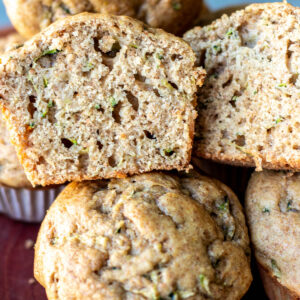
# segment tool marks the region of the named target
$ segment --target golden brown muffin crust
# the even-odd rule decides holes
[[[240,299],[249,287],[252,279],[249,264],[249,240],[241,207],[235,195],[226,187],[217,181],[193,172],[189,175],[183,174],[179,176],[156,173],[143,174],[126,179],[115,179],[108,182],[103,181],[79,183],[72,183],[63,191],[49,211],[40,231],[35,251],[35,276],[46,289],[49,299],[156,299],[160,298],[167,299],[205,299],[209,297],[216,299]]]
[[[300,173],[295,174],[282,172],[270,171],[254,172],[247,188],[246,199],[246,211],[256,258],[260,264],[274,279],[300,297],[300,220],[299,216],[300,212]]]

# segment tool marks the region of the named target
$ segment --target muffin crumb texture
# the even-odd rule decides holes
[[[196,28],[186,33],[184,39],[190,43],[197,55],[198,64],[206,68],[208,75],[204,85],[200,91],[198,109],[199,114],[196,124],[195,155],[232,164],[254,166],[260,171],[262,167],[274,169],[295,169],[300,170],[300,147],[299,142],[300,128],[299,124],[300,106],[299,102],[300,92],[300,81],[299,77],[300,55],[299,41],[300,37],[300,9],[285,3],[266,3],[250,5],[244,10],[238,11],[229,17],[225,15],[208,26],[201,28]]]
[[[183,173],[179,176],[154,173],[139,175],[126,179],[114,179],[110,181],[102,181],[79,183],[72,183],[63,191],[49,211],[40,231],[36,247],[35,260],[35,277],[46,289],[49,299],[208,299],[240,299],[248,289],[252,280],[249,262],[249,241],[242,209],[236,196],[225,186],[219,182],[193,172],[189,175]]]
[[[0,105],[12,131],[11,137],[29,180],[36,185],[45,185],[62,183],[66,181],[117,177],[160,169],[188,169],[190,159],[196,114],[194,107],[197,85],[202,86],[205,74],[204,69],[194,67],[196,58],[191,48],[182,40],[161,30],[152,29],[141,23],[130,18],[91,14],[81,14],[57,22],[16,50],[9,53],[2,58],[0,81]]]
[[[282,172],[268,171],[262,172],[255,172],[252,176],[247,189],[246,198],[246,211],[256,258],[259,263],[265,271],[268,274],[277,282],[286,288],[291,294],[300,295],[300,217],[300,173],[295,174]]]

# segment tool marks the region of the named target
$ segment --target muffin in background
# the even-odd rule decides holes
[[[4,121],[0,113],[0,167],[1,165],[0,172],[0,183],[12,187],[20,188],[23,187],[31,188],[32,186],[25,175],[24,170],[19,161],[17,157],[16,152],[12,144],[10,143],[9,134]]]
[[[14,146],[10,142],[9,133],[6,127],[5,122],[0,113],[0,213],[4,213],[14,219],[30,222],[40,222],[43,218],[46,211],[59,193],[63,187],[54,186],[46,189],[39,188],[33,189],[24,172],[23,168],[18,160]],[[0,38],[0,55],[7,51],[20,47],[26,40],[17,33],[12,33],[4,37]]]
[[[157,172],[134,176],[129,178],[69,184],[50,208],[40,230],[35,250],[35,277],[45,287],[49,300],[64,299],[164,299],[241,299],[248,289],[252,280],[250,265],[249,240],[241,205],[236,197],[230,189],[218,181],[201,175],[193,171],[188,174],[164,173]]]
[[[293,173],[270,171],[264,171],[262,172],[254,172],[249,183],[246,194],[246,213],[251,234],[251,240],[254,246],[255,256],[258,263],[262,279],[266,292],[271,300],[289,300],[300,299],[300,201],[300,173]]]
[[[147,0],[112,0],[108,1],[104,0],[36,0],[27,1],[23,0],[4,0],[8,16],[13,24],[20,34],[27,38],[31,37],[47,27],[52,23],[58,20],[66,17],[84,12],[104,13],[118,15],[124,15],[136,18],[148,24],[152,27],[161,28],[169,32],[176,34],[180,34],[191,28],[195,23],[198,17],[206,13],[207,10],[202,0],[163,0],[159,1]]]
[[[5,122],[0,113],[0,167],[0,183],[13,187],[32,187],[25,174],[23,168],[19,162],[17,158],[16,152],[12,144],[10,143],[8,130],[6,128]],[[0,55],[7,51],[18,47],[24,43],[25,39],[17,33],[12,33],[7,36],[0,38]]]

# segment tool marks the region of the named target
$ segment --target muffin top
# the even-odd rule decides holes
[[[21,165],[18,160],[15,149],[10,143],[8,130],[6,128],[5,123],[0,113],[0,183],[13,187],[32,187],[28,180]],[[5,37],[0,39],[0,55],[9,50],[17,47],[24,42],[24,38],[23,38],[18,34],[13,33]]]
[[[299,295],[300,295],[300,200],[300,173],[295,174],[282,172],[267,171],[253,173],[247,189],[246,198],[246,210],[256,257],[258,261],[267,272],[290,290]]]
[[[249,263],[249,241],[241,206],[238,200],[231,190],[218,181],[202,176],[195,172],[188,174],[175,175],[160,173],[150,173],[123,179],[76,183],[69,184],[50,209],[43,223],[37,240],[35,256],[35,277],[45,287],[49,299],[208,299],[240,299],[247,290],[252,279]]]

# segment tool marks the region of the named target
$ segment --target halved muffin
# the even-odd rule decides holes
[[[190,160],[194,131],[196,89],[204,83],[205,71],[201,68],[195,67],[195,56],[189,45],[181,39],[158,29],[151,29],[144,24],[128,17],[91,14],[82,14],[58,21],[30,40],[22,47],[5,55],[0,66],[0,104],[11,129],[11,135],[21,162],[31,183],[43,185],[56,184],[74,180],[79,181],[122,176],[150,171],[156,169],[188,169]]]

